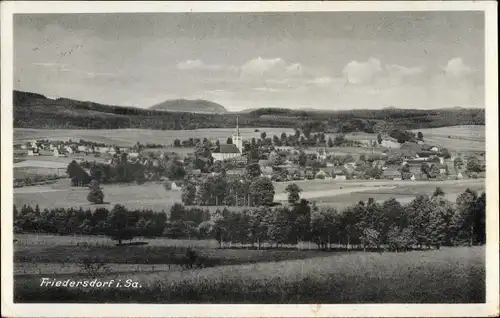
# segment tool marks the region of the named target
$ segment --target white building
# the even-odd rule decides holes
[[[78,151],[82,152],[86,152],[88,151],[87,146],[83,145],[80,145],[77,147]]]
[[[64,150],[56,149],[54,149],[53,153],[55,157],[67,157],[67,155]]]
[[[40,155],[38,148],[33,148],[29,150],[28,151],[28,156],[36,156]]]
[[[239,129],[238,118],[237,116],[236,135],[232,135],[232,144],[220,145],[212,152],[212,157],[216,160],[222,161],[226,159],[236,158],[241,156],[243,151],[243,139],[240,134]]]
[[[400,143],[389,140],[382,140],[381,145],[382,147],[398,149],[401,148],[401,144]]]

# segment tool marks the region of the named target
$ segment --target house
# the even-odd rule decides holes
[[[334,180],[339,181],[343,181],[347,179],[346,176],[347,175],[341,174],[336,174],[335,178],[334,179]]]
[[[109,151],[109,154],[113,155],[118,153],[117,148],[115,147],[110,147],[108,153]]]
[[[21,149],[23,149],[23,150],[28,148],[28,145],[24,144],[22,146],[21,144]]]
[[[237,146],[233,144],[228,144],[224,145],[219,145],[212,153],[212,157],[216,160],[222,161],[224,160],[233,158],[241,156],[241,153]]]
[[[94,149],[98,152],[102,154],[107,153],[109,152],[110,148],[108,147],[97,147]]]
[[[86,152],[88,151],[88,147],[84,145],[78,145],[77,150],[80,152]],[[50,146],[52,147],[52,145]],[[52,150],[52,148],[50,149]]]
[[[390,180],[394,180],[401,177],[401,173],[395,168],[393,167],[391,167],[384,170],[383,171],[382,178],[385,179]]]
[[[420,158],[423,159],[431,157],[431,156],[435,154],[433,152],[425,151],[420,151],[422,152],[417,152],[415,158],[416,159]]]
[[[273,173],[273,171],[272,167],[263,167],[265,168],[261,168],[261,176],[264,177],[271,178]]]
[[[412,174],[412,177],[411,175],[410,180],[415,181],[416,179],[415,174]]]
[[[317,172],[315,176],[316,179],[325,179],[327,175],[323,170],[321,170]]]
[[[62,148],[57,148],[55,149],[54,149],[53,153],[55,157],[67,157],[67,152]]]
[[[463,176],[461,172],[458,172],[457,175],[457,179],[463,179]]]
[[[67,154],[72,154],[74,152],[72,147],[70,146],[65,146],[64,148],[65,152],[69,153]]]
[[[137,152],[131,152],[127,154],[129,159],[135,159],[139,157],[139,153]]]
[[[265,167],[269,167],[273,166],[273,161],[271,160],[259,160],[258,163],[261,168]]]
[[[390,148],[397,149],[401,148],[401,144],[400,143],[389,140],[382,140],[381,144],[379,145],[386,148]]]
[[[430,152],[431,151],[436,153],[439,152],[440,149],[438,148],[440,147],[434,146],[430,148]]]
[[[130,147],[120,147],[119,150],[120,152],[124,152],[126,153],[130,152]]]
[[[33,148],[29,150],[28,151],[28,156],[39,156],[40,154],[39,149],[37,148]]]
[[[446,174],[448,170],[447,171],[447,166],[444,164],[439,164],[438,166],[440,174],[444,175],[445,174]]]

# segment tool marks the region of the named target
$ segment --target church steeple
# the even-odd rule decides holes
[[[236,120],[237,118],[237,122],[236,127],[237,136],[240,136],[239,125],[239,116],[237,116]]]
[[[239,125],[239,116],[237,116],[236,120],[236,134],[234,135],[233,136],[232,140],[233,144],[237,147],[240,153],[243,153],[243,142],[242,138],[240,134]]]

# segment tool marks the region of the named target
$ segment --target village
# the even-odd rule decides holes
[[[126,163],[141,167],[139,174],[144,173],[139,179],[143,182],[148,181],[168,181],[172,190],[181,188],[184,180],[199,179],[208,176],[222,175],[244,176],[250,165],[258,169],[261,176],[276,182],[320,179],[337,181],[352,180],[410,180],[415,181],[448,180],[468,178],[485,178],[485,169],[484,153],[475,156],[452,153],[438,145],[427,144],[420,138],[415,142],[398,143],[391,137],[378,135],[378,140],[349,139],[350,136],[340,135],[326,137],[324,133],[308,134],[306,138],[297,130],[294,136],[285,135],[269,137],[264,134],[258,139],[247,140],[241,136],[238,123],[236,123],[235,133],[225,141],[195,138],[187,141],[176,140],[172,145],[148,144],[144,145],[137,142],[134,146],[109,145],[81,139],[77,141],[43,140],[35,140],[15,145],[17,158],[54,157],[54,160],[70,162],[75,161],[81,165],[89,176],[93,177],[93,166],[115,166]]]

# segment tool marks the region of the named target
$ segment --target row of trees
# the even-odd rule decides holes
[[[480,195],[468,189],[456,199],[456,203],[444,199],[442,190],[438,188],[432,197],[426,196],[419,196],[407,204],[403,205],[393,198],[379,204],[371,199],[346,208],[341,211],[331,208],[320,208],[306,201],[291,197],[294,202],[290,207],[281,206],[274,208],[262,207],[240,211],[233,211],[226,209],[216,211],[209,220],[198,224],[199,236],[216,238],[221,246],[229,242],[261,246],[264,242],[278,246],[288,244],[294,245],[303,242],[313,242],[322,248],[330,248],[334,245],[347,248],[354,246],[369,248],[387,247],[394,250],[402,250],[414,248],[450,246],[465,244],[472,245],[485,243],[485,206],[486,198],[484,193]]]
[[[94,211],[70,208],[46,209],[42,211],[37,207],[23,206],[19,212],[14,205],[14,228],[17,233],[22,231],[52,233],[67,235],[75,234],[106,235],[119,242],[138,236],[151,237],[164,235],[173,238],[215,238],[222,247],[226,243],[238,243],[261,247],[264,243],[278,246],[298,244],[302,242],[314,242],[321,248],[341,247],[350,248],[354,246],[365,248],[387,247],[394,250],[402,250],[414,248],[450,246],[465,244],[472,245],[485,243],[485,214],[486,196],[468,189],[457,198],[456,202],[447,201],[438,187],[432,196],[419,196],[407,204],[402,204],[393,198],[380,203],[370,199],[366,202],[361,201],[355,205],[347,207],[341,211],[327,207],[320,208],[303,199],[299,199],[300,189],[293,189],[292,185],[289,191],[290,206],[267,207],[263,206],[235,211],[226,208],[217,210],[212,213],[200,208],[188,208],[178,203],[171,207],[168,221],[166,212],[156,213],[150,210],[129,210],[118,204],[110,211],[104,208],[99,208]]]

